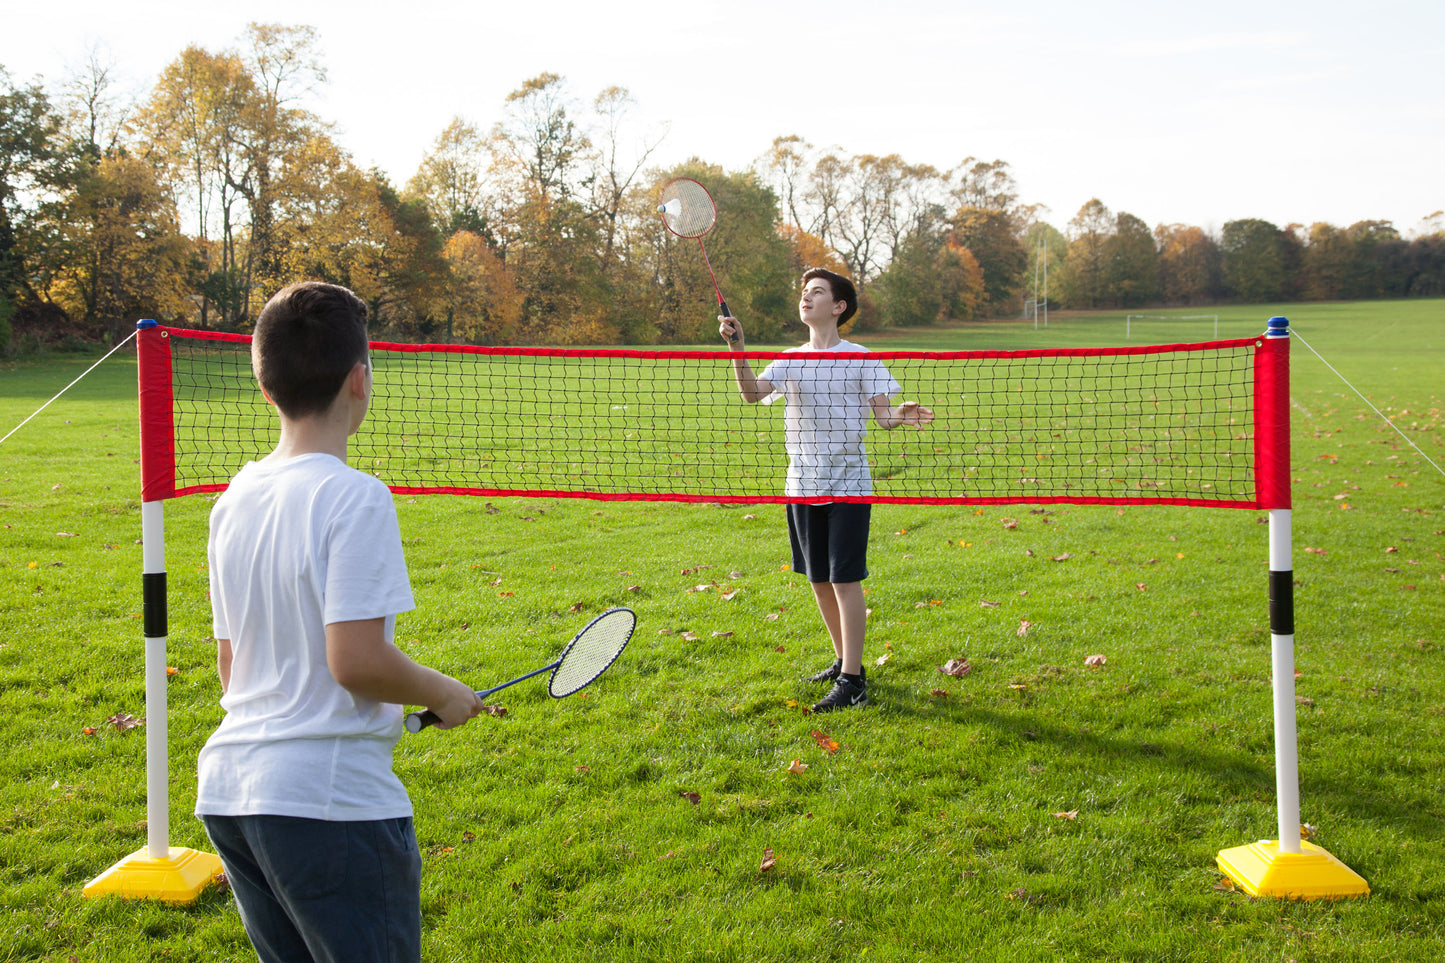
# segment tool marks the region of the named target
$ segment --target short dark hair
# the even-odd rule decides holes
[[[281,412],[292,419],[324,412],[336,397],[355,364],[368,362],[367,311],[365,303],[349,290],[341,286],[319,282],[299,282],[282,289],[269,300],[258,316],[252,339],[252,367],[259,384]]]
[[[806,271],[801,279],[803,284],[815,279],[824,279],[829,285],[834,301],[846,301],[845,310],[839,319],[838,324],[843,325],[855,315],[858,309],[858,296],[855,286],[848,278],[829,270],[815,267]]]

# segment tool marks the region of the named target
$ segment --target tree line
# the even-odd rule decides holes
[[[675,176],[694,176],[713,192],[721,214],[706,246],[728,301],[758,340],[777,339],[793,314],[796,280],[807,266],[825,266],[852,276],[861,290],[860,329],[1013,315],[1035,296],[1038,267],[1047,260],[1050,306],[1089,308],[1445,295],[1445,214],[1436,213],[1408,240],[1389,221],[1278,226],[1259,219],[1230,220],[1217,235],[1184,223],[1150,226],[1093,198],[1061,229],[1047,222],[1044,208],[1022,202],[1008,163],[967,158],[947,171],[892,155],[854,155],[781,136],[746,170],[728,171],[699,157],[663,168],[650,161],[667,133],[636,121],[634,97],[618,86],[579,101],[560,75],[545,73],[525,81],[499,105],[490,127],[457,117],[437,136],[415,174],[402,186],[357,165],[307,100],[327,80],[314,28],[253,23],[233,49],[185,48],[139,100],[121,95],[113,66],[96,55],[53,86],[17,83],[0,65],[0,351],[14,353],[61,340],[117,340],[136,318],[244,332],[271,291],[307,277],[347,285],[369,302],[374,337],[490,344],[637,344],[709,342],[715,338],[715,298],[699,251],[664,231],[654,208],[661,184]]]

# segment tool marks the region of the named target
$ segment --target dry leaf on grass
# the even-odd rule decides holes
[[[794,759],[785,771],[792,774],[800,774],[807,770],[808,765],[798,759]]]
[[[759,872],[766,872],[772,869],[776,862],[776,858],[772,849],[768,848],[763,850],[763,858],[759,867]]]
[[[950,660],[943,665],[938,667],[938,671],[946,675],[957,677],[962,677],[966,676],[971,672],[972,666],[966,658],[962,657]]]
[[[694,806],[699,805],[701,797],[699,793],[686,791],[679,791],[678,795],[689,802]]]
[[[831,754],[836,753],[839,748],[839,744],[826,734],[817,730],[813,730],[811,734],[813,738],[821,748]]]
[[[1026,620],[1020,620],[1020,623],[1016,633],[1018,637],[1023,637],[1027,635],[1031,628],[1035,626],[1036,623]]]
[[[1102,654],[1096,654],[1085,657],[1084,663],[1089,666],[1101,666],[1105,665],[1107,661],[1107,657]]]

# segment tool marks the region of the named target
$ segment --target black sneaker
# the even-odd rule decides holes
[[[827,696],[811,708],[814,713],[831,711],[835,709],[866,706],[868,703],[866,681],[862,679],[855,683],[844,679],[840,676]]]
[[[835,659],[831,665],[816,673],[801,680],[810,683],[819,683],[835,681],[841,673],[842,659]]]

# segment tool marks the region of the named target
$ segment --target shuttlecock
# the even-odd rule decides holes
[[[680,199],[674,198],[665,203],[658,206],[658,212],[675,217],[681,214],[682,205]]]

